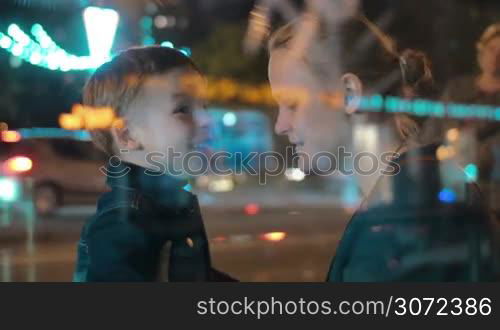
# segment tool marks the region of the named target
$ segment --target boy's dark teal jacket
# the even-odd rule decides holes
[[[107,166],[107,184],[112,190],[102,195],[98,202],[96,213],[84,225],[78,247],[78,258],[73,280],[79,282],[112,281],[232,281],[229,276],[212,269],[207,238],[196,196],[183,189],[188,182],[130,164],[123,163],[118,166]]]

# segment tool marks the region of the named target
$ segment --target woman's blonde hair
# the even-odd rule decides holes
[[[302,58],[319,77],[328,79],[329,71],[327,65],[329,60],[336,60],[343,72],[349,72],[357,75],[369,91],[387,95],[411,97],[434,97],[435,95],[431,64],[428,58],[423,52],[411,49],[399,50],[396,42],[373,23],[364,16],[359,15],[349,19],[333,31],[323,22],[318,22],[318,31],[309,44],[310,49],[304,52]],[[396,127],[401,137],[405,141],[411,139],[418,143],[429,143],[429,134],[424,134],[424,119],[408,115],[399,114],[395,116]],[[301,22],[302,18],[289,23],[280,28],[271,35],[268,42],[268,53],[278,49],[290,49],[297,32],[297,28]],[[369,47],[363,46],[355,40],[366,39],[366,35],[377,41]],[[436,134],[432,134],[434,139]]]

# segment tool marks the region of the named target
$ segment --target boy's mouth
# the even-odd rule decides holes
[[[209,131],[207,130],[202,130],[196,135],[192,141],[193,145],[196,147],[205,147],[211,143],[213,139]]]
[[[189,147],[191,148],[189,149],[196,150],[205,149],[209,147],[210,145],[210,141],[211,140],[207,139],[202,141],[197,141],[190,143]]]

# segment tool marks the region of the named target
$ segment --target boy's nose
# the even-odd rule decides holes
[[[211,139],[211,122],[210,117],[207,112],[206,110],[201,110],[196,112],[195,117],[196,134],[195,139],[195,143],[199,144],[207,142]]]
[[[291,120],[290,115],[285,112],[280,110],[275,125],[275,133],[278,135],[285,135],[289,134],[292,128],[291,125]]]
[[[208,128],[210,125],[210,117],[207,111],[205,110],[200,110],[195,113],[195,118],[196,126],[199,128]]]

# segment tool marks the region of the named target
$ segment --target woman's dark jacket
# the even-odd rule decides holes
[[[461,180],[464,195],[447,186],[442,179],[441,163],[436,159],[437,146],[432,145],[407,152],[394,161],[400,170],[380,179],[373,191],[352,218],[337,249],[336,255],[331,265],[327,280],[337,282],[379,282],[392,281],[433,282],[458,281],[492,281],[498,279],[498,267],[497,226],[483,205],[480,193],[476,185],[466,183],[465,177]],[[380,201],[381,188],[384,183],[391,187],[392,197],[389,201]]]

